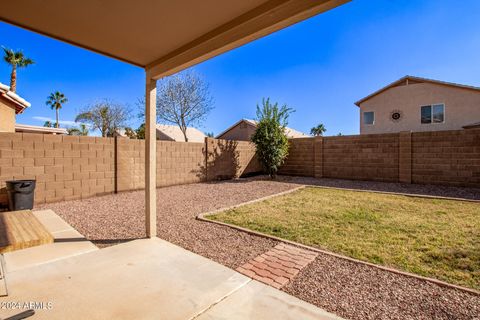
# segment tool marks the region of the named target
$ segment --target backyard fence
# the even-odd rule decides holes
[[[35,203],[41,203],[86,198],[107,193],[144,189],[145,151],[144,140],[132,140],[124,138],[108,138],[16,133],[0,133],[0,204],[5,205],[7,200],[4,182],[14,179],[36,179]],[[251,143],[243,141],[231,141],[208,138],[202,143],[157,141],[157,173],[156,178],[157,186],[164,186],[232,178],[260,171],[261,167],[256,160],[254,147]]]
[[[410,183],[429,184],[438,184],[458,186],[480,187],[480,130],[476,129],[466,130],[427,132],[404,132],[389,134],[382,134],[291,139],[289,155],[285,163],[280,170],[280,174],[317,177]]]
[[[385,134],[291,139],[289,155],[279,174],[317,177],[379,181],[480,187],[480,129],[468,130]],[[19,133],[0,133],[0,204],[6,204],[5,181],[15,179],[37,179],[37,186],[35,196],[36,204],[41,203],[84,198],[119,191],[144,189],[144,172],[145,168],[144,141],[119,138],[84,137]],[[255,156],[255,147],[249,142],[207,138],[204,143],[157,141],[157,187],[225,179],[261,172],[261,167]]]

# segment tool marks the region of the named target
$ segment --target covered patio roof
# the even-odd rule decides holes
[[[137,1],[125,0],[107,1],[91,0],[77,1],[47,0],[41,1],[18,0],[3,3],[0,13],[0,20],[118,59],[149,70],[151,77],[155,79],[168,75],[283,28],[328,10],[350,0],[245,0],[240,1],[206,0],[202,1],[192,0],[170,1],[147,0]]]
[[[204,0],[180,0],[176,1],[156,0],[112,0],[108,1],[94,0],[73,1],[53,0],[32,1],[28,0],[5,1],[0,12],[0,20],[102,54],[127,62],[146,69],[146,130],[145,139],[146,227],[148,237],[156,237],[156,129],[156,80],[184,69],[259,38],[350,1],[346,0]]]

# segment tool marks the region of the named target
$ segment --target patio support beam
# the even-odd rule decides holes
[[[156,237],[156,224],[157,220],[156,203],[156,91],[156,81],[146,76],[146,83],[145,130],[145,193],[146,235],[150,238]]]
[[[256,8],[222,25],[147,65],[146,68],[148,77],[152,79],[157,79],[168,76],[230,50],[301,21],[318,14],[329,10],[352,0],[270,0]]]

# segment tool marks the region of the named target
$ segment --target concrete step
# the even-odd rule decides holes
[[[98,250],[97,247],[51,210],[34,211],[36,217],[54,237],[54,243],[38,246],[6,253],[4,254],[6,274],[20,270],[36,266],[58,260]]]

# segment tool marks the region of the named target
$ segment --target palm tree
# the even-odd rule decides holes
[[[45,121],[44,125],[42,126],[50,128],[54,126],[53,125],[51,121]]]
[[[324,125],[320,123],[320,124],[315,127],[312,128],[310,132],[311,135],[318,136],[323,136],[323,133],[327,131]]]
[[[54,108],[56,112],[56,123],[55,127],[59,129],[59,111],[68,100],[63,93],[62,93],[58,91],[51,93],[47,98],[46,105],[51,107],[52,111]]]
[[[88,136],[89,131],[87,126],[84,124],[80,124],[79,127],[75,127],[67,128],[67,133],[68,135],[79,136]]]
[[[10,90],[15,93],[16,91],[17,68],[24,68],[29,65],[34,64],[34,61],[24,56],[23,52],[19,51],[15,51],[4,47],[2,47],[4,51],[4,61],[12,67],[10,83]]]
[[[89,132],[88,127],[86,124],[80,124],[79,127],[79,132],[81,136],[88,136]]]

